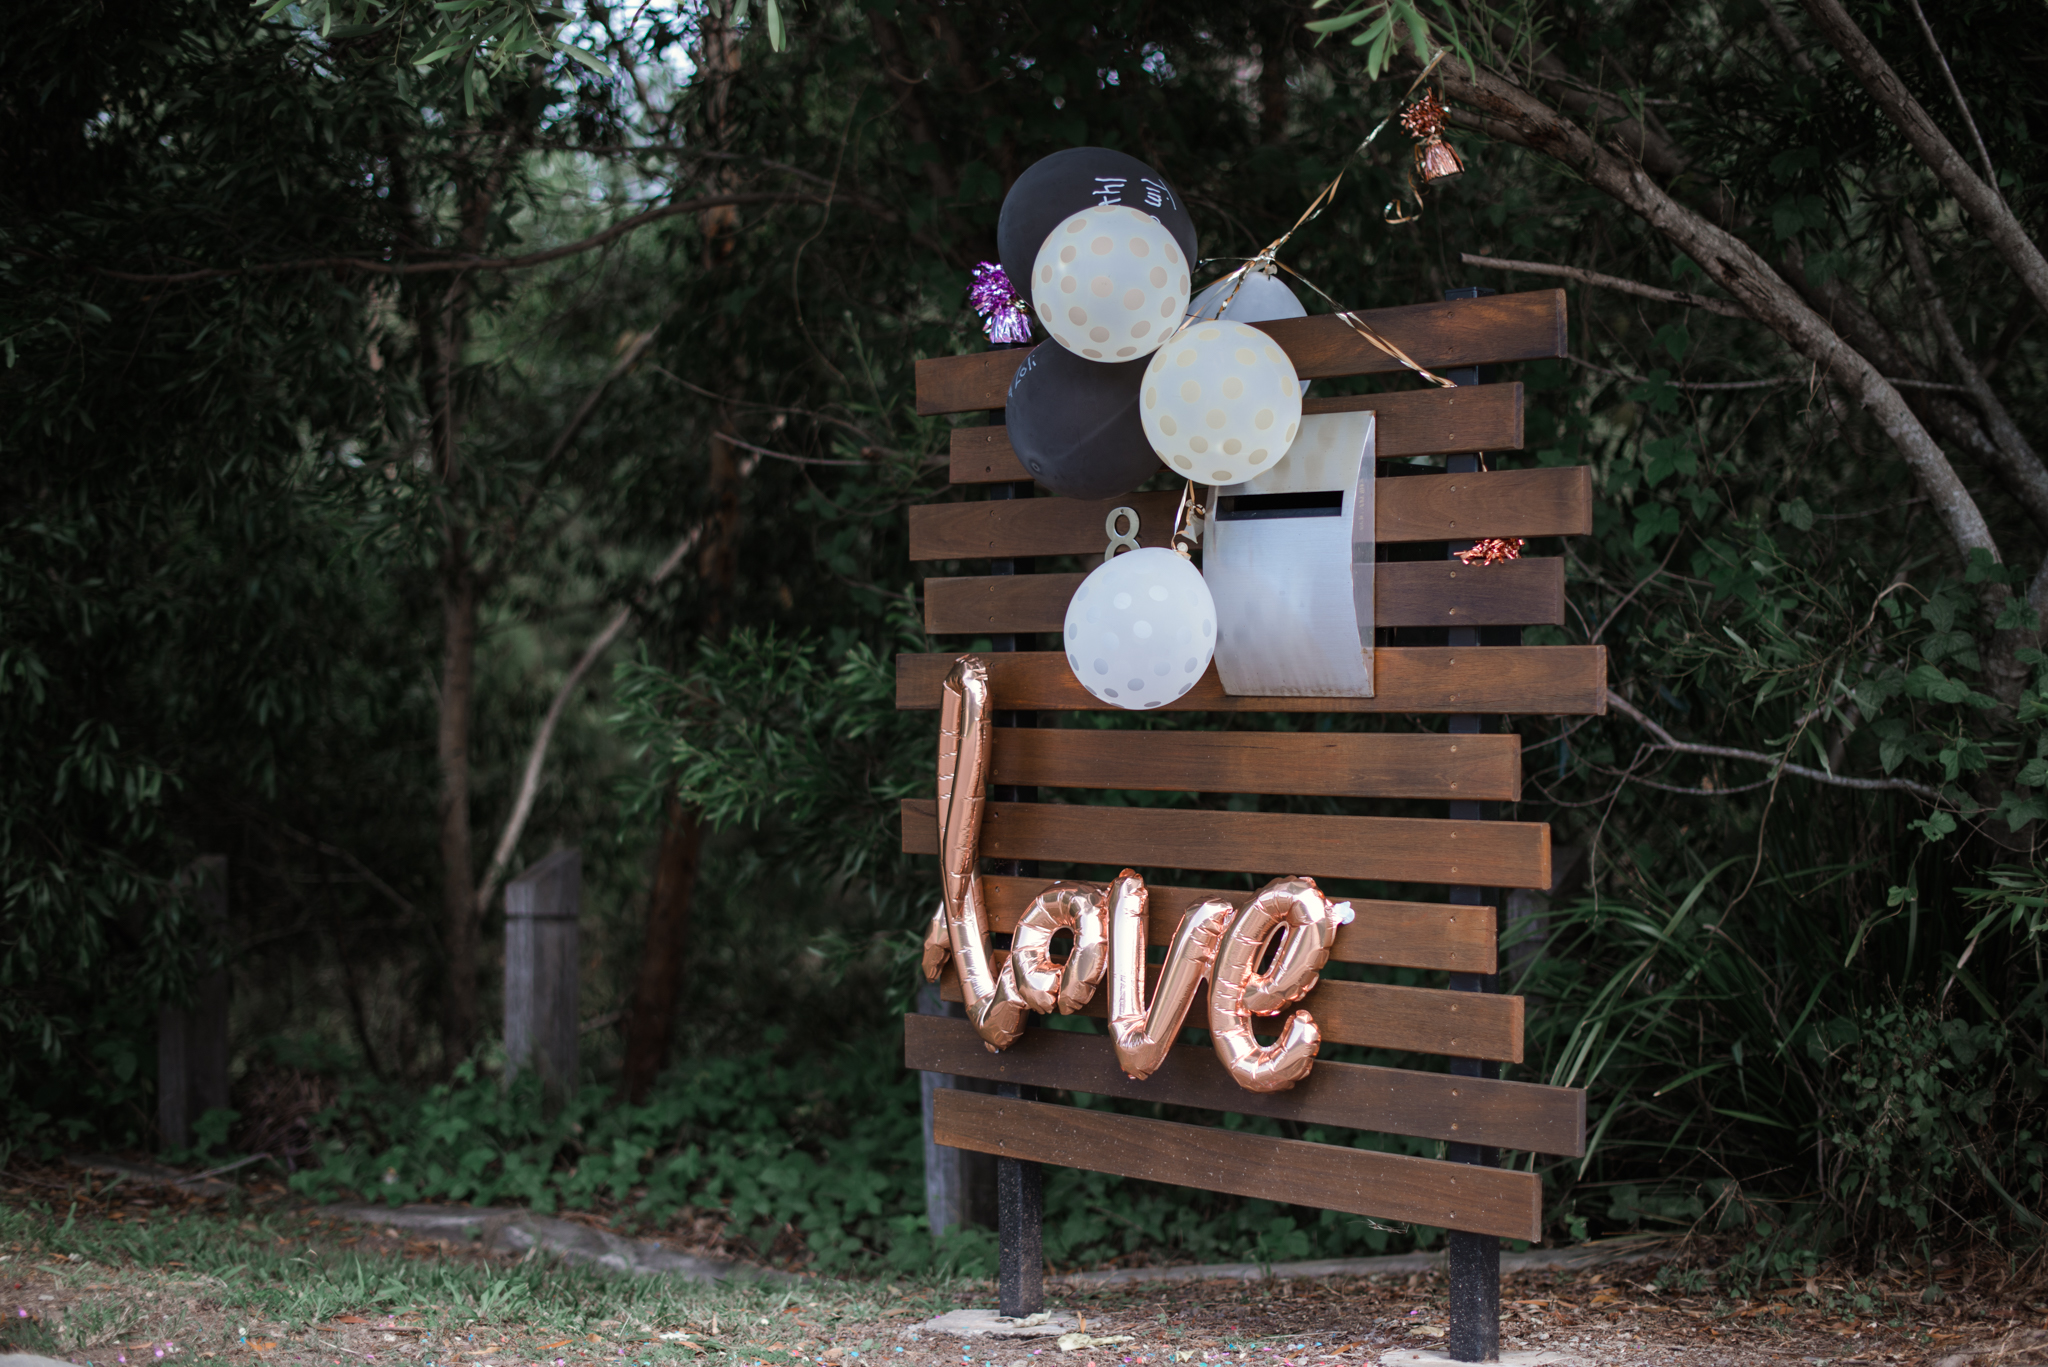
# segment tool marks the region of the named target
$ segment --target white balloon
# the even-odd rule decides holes
[[[1226,320],[1192,323],[1155,353],[1146,371],[1140,413],[1146,436],[1157,456],[1173,470],[1202,484],[1219,485],[1240,483],[1273,468],[1285,455],[1297,433],[1302,409],[1298,375],[1285,353],[1263,333],[1247,324]]]
[[[1253,323],[1306,316],[1306,310],[1291,288],[1277,277],[1248,270],[1224,317],[1229,321]],[[1215,319],[1224,298],[1230,295],[1227,275],[1196,295],[1189,307],[1189,315],[1199,319]]]
[[[1070,216],[1043,241],[1033,265],[1031,288],[1035,313],[1056,343],[1089,361],[1127,362],[1152,353],[1184,317],[1190,288],[1189,264],[1169,231],[1154,218],[1122,205],[1095,206]]]
[[[1064,625],[1064,650],[1075,676],[1093,696],[1125,709],[1149,711],[1185,694],[1208,668],[1216,643],[1214,600],[1201,573],[1185,558],[1169,548],[1155,547],[1126,552],[1105,562],[1085,579],[1070,601]]]
[[[1267,275],[1253,270],[1247,272],[1224,317],[1229,321],[1255,323],[1308,316],[1307,311],[1292,289],[1276,275]],[[1224,298],[1229,297],[1228,276],[1196,294],[1189,308],[1189,316],[1198,319],[1216,319]],[[1310,381],[1299,381],[1298,390],[1305,397]]]

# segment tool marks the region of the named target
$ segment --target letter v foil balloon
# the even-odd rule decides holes
[[[1208,977],[1223,938],[1238,913],[1235,905],[1223,898],[1208,898],[1186,911],[1174,933],[1148,1007],[1146,993],[1149,892],[1141,879],[1127,868],[1111,886],[1110,1027],[1119,1066],[1132,1078],[1143,1079],[1158,1069],[1179,1034],[1197,988]]]

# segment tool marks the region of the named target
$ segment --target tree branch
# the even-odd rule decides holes
[[[1910,793],[1931,802],[1940,802],[1941,794],[1934,788],[1904,778],[1866,779],[1839,775],[1790,763],[1780,756],[1728,747],[1681,742],[1613,690],[1607,690],[1607,700],[1609,707],[1627,716],[1652,734],[1657,740],[1656,748],[1675,752],[1756,762],[1773,766],[1773,773],[1782,772],[1828,785],[1866,791],[1900,791]]]
[[[1927,318],[1945,357],[1982,415],[1984,422],[2003,459],[2001,467],[2034,520],[2048,526],[2048,470],[1963,345],[1936,287],[1930,262],[1914,222],[1903,214],[1899,220],[1901,246],[1918,284]]]
[[[672,574],[703,535],[706,524],[701,523],[687,532],[649,577],[648,582],[629,604],[620,608],[590,642],[554,696],[531,745],[513,807],[475,899],[479,913],[487,909],[508,866],[535,801],[544,760],[557,725],[577,687],[597,661],[629,624],[634,610],[652,589]]]
[[[1569,266],[1499,258],[1463,253],[1460,259],[1463,264],[1571,279],[1586,284],[1637,296],[1694,307],[1725,316],[1748,319],[1751,315],[1738,304],[1682,291],[1667,289]]]
[[[1472,68],[1453,55],[1439,65],[1446,95],[1458,103],[1452,118],[1505,132],[1511,139],[1559,161],[1628,208],[1699,263],[1714,282],[1801,353],[1838,379],[1874,416],[1925,490],[1961,556],[1980,549],[1999,559],[1996,541],[1979,507],[1941,449],[1895,387],[1839,334],[1744,241],[1673,199],[1637,162],[1603,145],[1518,84],[1496,72]],[[2004,585],[1987,585],[1987,605],[1995,610],[2003,601]]]
[[[2044,310],[2048,308],[2048,262],[1993,186],[1978,177],[1842,6],[1839,0],[1805,0],[1805,8],[1854,74],[1954,198],[1977,220],[1985,235]]]
[[[1941,71],[1948,89],[1972,137],[1984,166],[1987,182],[1993,194],[2003,201],[2003,196],[1998,190],[1996,174],[1988,151],[1972,113],[1918,0],[1907,0]]]
[[[824,204],[819,196],[792,192],[749,192],[699,197],[644,211],[576,242],[520,256],[490,258],[468,255],[432,261],[384,261],[361,257],[326,257],[257,264],[231,268],[207,268],[168,274],[133,273],[95,266],[90,269],[106,278],[144,284],[176,284],[251,275],[266,275],[318,270],[350,270],[390,276],[530,268],[603,246],[649,223],[719,207],[776,204]]]

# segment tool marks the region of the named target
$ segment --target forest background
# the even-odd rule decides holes
[[[1411,304],[1460,285],[1570,291],[1572,359],[1525,366],[1530,442],[1498,464],[1591,464],[1597,533],[1566,554],[1573,619],[1529,639],[1607,644],[1614,698],[1603,719],[1522,723],[1528,790],[1515,812],[1584,852],[1585,879],[1519,932],[1510,986],[1533,997],[1527,1077],[1590,1088],[1591,1156],[1542,1161],[1554,1239],[1636,1228],[1720,1235],[1740,1277],[1801,1276],[1820,1256],[1922,1256],[1961,1243],[2038,1247],[2048,1158],[2048,885],[2038,859],[2048,776],[2039,610],[2048,596],[2044,212],[2048,16],[2031,3],[1598,3],[1301,5],[1108,0],[543,6],[403,0],[102,0],[33,6],[0,50],[0,1153],[153,1147],[156,1013],[220,965],[232,976],[235,1107],[200,1126],[205,1153],[268,1153],[307,1193],[612,1205],[656,1225],[687,1219],[757,1256],[831,1271],[985,1261],[985,1231],[932,1240],[923,1222],[916,1087],[895,1053],[933,870],[895,852],[894,800],[930,783],[930,717],[893,711],[892,654],[976,645],[924,637],[903,509],[945,497],[946,422],[914,415],[911,361],[985,346],[965,296],[1008,184],[1039,155],[1083,142],[1129,149],[1183,188],[1210,257],[1243,258],[1282,232],[1339,169],[1346,185],[1284,259],[1346,306]],[[1049,1178],[1047,1252],[1054,1262],[1326,1255],[1429,1244],[1434,1233],[1064,1171]],[[552,1117],[529,1088],[503,1092],[495,1021],[504,878],[561,844],[584,856],[584,1091]],[[1358,150],[1435,48],[1467,174],[1395,224],[1409,153],[1398,132]],[[208,922],[180,871],[206,852],[229,856],[229,920]],[[1223,800],[1111,792],[1109,802]]]

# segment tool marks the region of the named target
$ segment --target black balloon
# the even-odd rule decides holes
[[[997,232],[1000,263],[1019,295],[1028,304],[1031,297],[1031,270],[1044,239],[1065,219],[1094,205],[1120,204],[1155,217],[1175,237],[1191,269],[1199,258],[1194,223],[1177,189],[1148,165],[1126,154],[1099,147],[1077,147],[1051,154],[1030,166],[1012,186],[1002,205]]]
[[[1061,496],[1097,500],[1131,491],[1163,467],[1144,434],[1139,411],[1140,394],[1149,357],[1115,364],[1084,359],[1051,342],[1036,347],[1017,370],[1008,392],[1006,422],[1013,449],[1034,480]]]

